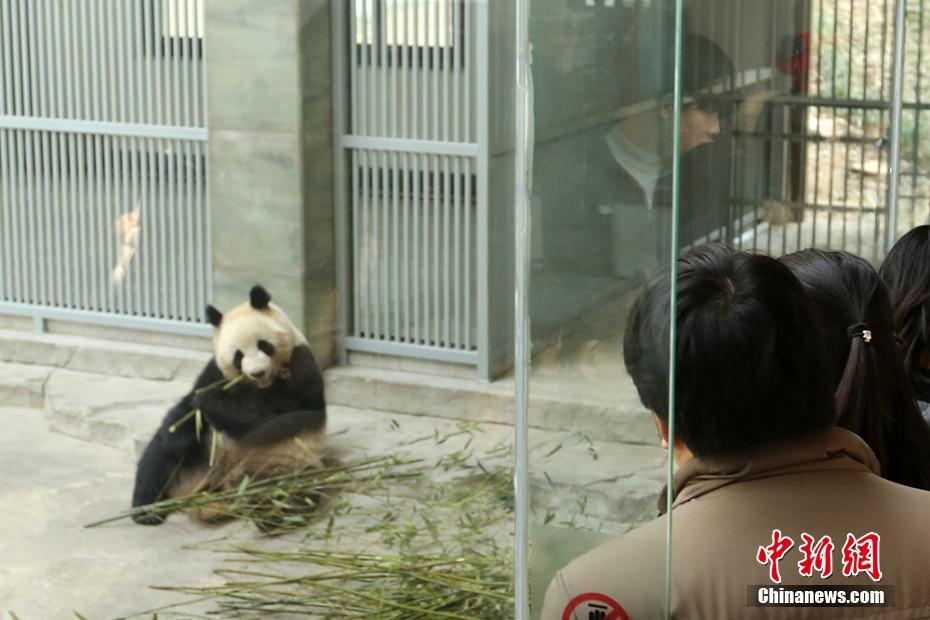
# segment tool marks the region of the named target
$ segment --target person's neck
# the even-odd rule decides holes
[[[633,145],[644,152],[660,157],[661,153],[662,136],[654,115],[635,115],[622,120],[618,128],[621,135]]]
[[[676,442],[676,444],[673,453],[676,465],[681,466],[685,463],[695,458],[694,455],[687,446],[680,442]]]

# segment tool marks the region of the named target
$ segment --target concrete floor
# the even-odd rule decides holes
[[[132,614],[183,600],[178,594],[150,589],[153,584],[199,583],[205,585],[217,579],[210,573],[216,563],[209,553],[182,550],[184,546],[204,541],[205,531],[183,518],[173,518],[159,528],[142,527],[126,521],[88,530],[83,525],[118,513],[128,507],[134,470],[132,458],[124,452],[51,432],[42,410],[0,407],[3,432],[0,436],[0,471],[5,479],[0,489],[0,607],[4,620],[14,613],[22,620],[43,620],[75,618],[74,611],[92,620]],[[238,526],[230,525],[219,530],[229,530]],[[199,611],[195,604],[188,611]]]
[[[166,524],[152,529],[123,521],[88,530],[85,524],[117,515],[129,507],[136,458],[168,407],[191,386],[189,380],[167,372],[163,380],[120,377],[51,366],[0,362],[0,472],[4,477],[0,497],[0,619],[38,620],[85,617],[90,620],[118,618],[189,600],[179,594],[150,588],[154,585],[206,585],[222,583],[214,571],[222,566],[221,556],[203,547],[203,543],[225,537],[256,541],[256,531],[236,523],[213,529],[194,523],[183,515],[173,515]],[[551,522],[551,532],[535,541],[539,551],[554,544],[559,548],[585,530],[612,536],[655,514],[655,500],[663,482],[665,453],[653,445],[633,445],[573,431],[530,429],[530,447],[533,523]],[[334,405],[329,407],[329,443],[336,457],[346,460],[373,455],[396,454],[423,459],[428,467],[458,451],[468,450],[486,466],[512,466],[513,427],[485,420],[468,433],[461,433],[460,420]],[[546,583],[556,560],[536,567],[536,580]],[[183,606],[183,618],[212,609],[211,603]],[[582,551],[602,537],[586,537],[577,544]],[[440,390],[435,398],[453,403],[454,397]]]

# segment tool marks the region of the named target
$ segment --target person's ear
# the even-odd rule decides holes
[[[653,412],[652,414],[661,440],[660,444],[663,449],[668,449],[669,445],[668,441],[669,433],[668,423]]]

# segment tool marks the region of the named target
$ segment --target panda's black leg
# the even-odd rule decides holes
[[[138,464],[132,502],[132,507],[137,508],[151,504],[165,498],[174,477],[186,460],[193,458],[196,452],[197,442],[194,420],[182,423],[172,431],[171,426],[183,419],[189,411],[190,398],[185,398],[168,413],[161,426],[146,448]],[[163,522],[166,515],[153,512],[139,512],[131,516],[136,523],[147,525],[157,525]]]
[[[181,422],[190,414],[197,389],[210,385],[224,377],[213,358],[205,365],[195,383],[193,390],[189,393],[166,414],[161,426],[146,448],[138,464],[132,502],[132,508],[138,508],[166,498],[173,477],[182,466],[190,466],[199,456],[194,418]],[[164,515],[141,512],[132,516],[135,522],[142,524],[157,525],[164,521]],[[178,423],[173,433],[170,427]]]

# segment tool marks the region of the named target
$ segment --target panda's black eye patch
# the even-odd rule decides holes
[[[235,367],[239,370],[241,370],[242,362],[244,356],[241,350],[237,350],[234,356],[233,363]]]
[[[275,349],[274,345],[269,342],[265,340],[259,340],[257,343],[257,348],[268,356],[270,357],[274,355]]]

